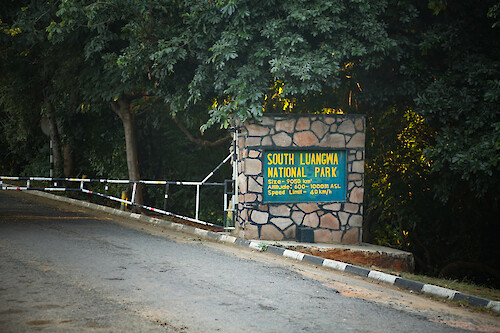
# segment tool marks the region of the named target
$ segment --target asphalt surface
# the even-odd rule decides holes
[[[91,331],[112,332],[465,332],[464,328],[495,332],[500,326],[474,321],[475,314],[461,318],[452,312],[444,310],[438,314],[422,308],[414,310],[410,305],[415,296],[378,285],[373,285],[374,298],[356,294],[356,290],[371,289],[369,284],[358,279],[283,259],[201,239],[194,236],[145,226],[113,216],[16,192],[0,191],[0,332],[46,331],[51,332]]]

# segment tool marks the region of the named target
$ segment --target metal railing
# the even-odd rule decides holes
[[[207,182],[210,177],[225,163],[232,157],[233,153],[230,153],[215,169],[200,182],[188,181],[142,180],[93,179],[79,178],[28,177],[0,176],[0,190],[35,190],[52,192],[59,191],[75,191],[98,196],[104,198],[124,204],[137,207],[157,213],[193,222],[226,230],[230,230],[234,229],[234,213],[233,218],[227,219],[228,213],[234,210],[228,200],[234,193],[229,191],[228,183]],[[223,226],[208,222],[199,219],[200,205],[200,188],[203,186],[215,186],[224,188],[223,205],[224,213]],[[170,185],[192,186],[196,186],[195,209],[195,217],[190,217],[184,216],[167,211],[166,209]],[[138,184],[150,185],[165,185],[164,205],[163,209],[152,207],[135,202]],[[132,186],[132,192],[130,200],[110,195],[107,193],[110,184],[128,184]],[[85,188],[85,184],[94,183],[104,184],[105,188],[105,194]],[[56,184],[67,182],[79,183],[79,187],[61,187]],[[31,186],[31,182],[47,182],[53,186],[41,187],[35,187]],[[18,186],[10,184],[4,184],[4,181],[26,181],[25,186]]]

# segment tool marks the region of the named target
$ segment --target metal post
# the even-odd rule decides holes
[[[233,204],[231,199],[228,204],[228,196],[230,195],[232,199],[233,197],[234,186],[234,182],[231,178],[231,180],[226,179],[224,183],[224,199],[223,197],[224,205],[224,229],[229,229],[233,227],[234,227],[234,214],[235,212]],[[229,216],[231,217],[232,223],[229,222]]]
[[[199,220],[199,210],[200,192],[200,185],[196,185],[196,206],[195,219],[198,220]]]
[[[54,166],[53,149],[53,141],[54,140],[50,139],[50,159],[49,157],[50,163],[50,178],[53,178],[54,176]],[[57,187],[57,182],[55,181],[53,181],[53,186],[56,187]]]
[[[50,149],[49,158],[50,164],[50,168],[49,177],[52,178],[53,178],[54,173],[54,169],[53,152],[53,142],[51,138],[50,141],[50,146],[49,144]]]
[[[164,210],[168,209],[167,208],[167,202],[169,189],[169,185],[167,182],[165,190],[164,203]]]
[[[135,198],[137,186],[137,184],[135,181],[133,184],[133,189],[131,198],[131,202],[132,204],[135,203]]]
[[[227,198],[228,194],[227,187],[227,180],[226,180],[224,185],[223,204],[223,227],[226,228],[227,228],[227,223],[228,209]]]
[[[233,143],[233,195],[232,205],[233,211],[233,226],[236,227],[236,223],[238,215],[238,206],[239,202],[238,191],[238,127],[235,126],[234,136]]]
[[[120,209],[123,211],[126,211],[127,209],[127,204],[123,201],[127,201],[128,200],[127,195],[127,191],[122,191],[121,199],[122,201],[121,200],[121,205]]]

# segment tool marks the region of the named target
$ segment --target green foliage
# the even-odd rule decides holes
[[[84,46],[83,53],[86,64],[85,70],[80,74],[85,85],[82,90],[86,101],[101,102],[108,102],[121,96],[125,93],[133,95],[152,94],[160,84],[152,75],[157,62],[162,62],[171,71],[174,63],[185,57],[185,53],[179,50],[178,44],[168,38],[175,35],[177,20],[175,1],[170,2],[160,1],[139,2],[130,0],[116,0],[89,4],[85,1],[61,1],[56,19],[47,27],[50,39],[55,43],[67,43],[72,40],[80,40]]]
[[[500,113],[496,102],[498,98],[499,57],[498,34],[494,27],[494,9],[496,5],[493,1],[480,3],[429,1],[429,8],[415,6],[419,13],[404,28],[388,25],[393,37],[407,48],[397,63],[388,63],[390,67],[381,66],[388,76],[377,78],[378,86],[364,83],[366,93],[363,99],[374,97],[375,105],[397,105],[386,113],[373,112],[370,118],[370,144],[367,148],[368,160],[367,175],[367,201],[366,228],[378,242],[410,250],[415,254],[418,269],[436,275],[444,266],[455,261],[480,262],[498,268],[500,262],[487,254],[499,252],[491,233],[497,229],[495,216],[499,214],[500,144],[498,128]],[[415,146],[404,146],[402,140],[411,127],[405,112],[408,108],[423,121],[413,133],[417,139]],[[410,164],[409,173],[402,172]]]
[[[361,69],[377,68],[381,60],[395,48],[396,44],[387,34],[381,17],[387,6],[387,2],[315,1],[270,1],[256,5],[251,1],[234,1],[221,3],[188,1],[189,9],[186,18],[191,52],[198,62],[190,87],[190,99],[195,102],[213,98],[217,101],[210,111],[211,117],[206,127],[216,123],[231,123],[236,119],[243,120],[260,117],[270,88],[277,82],[282,82],[282,96],[299,100],[339,87],[342,81],[341,70],[349,63]]]
[[[372,139],[368,142],[367,153],[366,183],[370,185],[367,192],[368,206],[367,217],[373,225],[369,225],[377,236],[377,241],[382,245],[390,245],[405,249],[410,249],[408,234],[412,235],[414,230],[428,218],[425,213],[425,207],[433,202],[429,186],[432,182],[430,167],[422,153],[432,139],[433,132],[425,123],[423,118],[411,110],[406,110],[402,118],[398,117],[399,110],[391,109],[376,118],[368,118],[369,128],[368,137]]]
[[[47,162],[47,168],[33,167],[48,176],[48,147],[43,147],[49,143],[43,135],[39,125],[40,121],[40,102],[42,98],[43,84],[39,68],[40,51],[33,43],[41,42],[36,26],[31,27],[24,25],[16,24],[16,15],[25,16],[29,15],[25,2],[7,1],[3,7],[0,19],[0,72],[0,119],[1,144],[0,155],[1,164],[0,168],[3,172],[21,174],[26,165],[40,165],[39,160],[45,155]]]
[[[479,198],[483,196],[489,191],[498,189],[500,185],[499,177],[494,177],[500,173],[500,113],[497,102],[500,98],[498,79],[500,75],[500,49],[495,39],[497,35],[489,22],[485,19],[488,8],[484,5],[478,8],[446,8],[445,12],[457,13],[453,18],[447,17],[446,22],[434,25],[422,43],[425,49],[436,53],[439,48],[441,60],[440,68],[434,71],[435,79],[416,99],[416,108],[438,131],[435,144],[427,149],[426,154],[432,162],[433,170],[448,175],[436,186],[441,198],[445,200],[457,189],[453,187],[453,178],[459,178],[471,184],[471,188]],[[483,15],[483,19],[470,17],[474,14]],[[465,44],[464,40],[470,40],[471,44]],[[469,10],[465,16],[465,9]]]

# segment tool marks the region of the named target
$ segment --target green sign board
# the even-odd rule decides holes
[[[263,157],[263,175],[264,179],[263,194],[264,202],[278,202],[282,203],[291,202],[321,202],[344,201],[346,198],[346,153],[344,150],[312,151],[279,151],[265,151]]]

